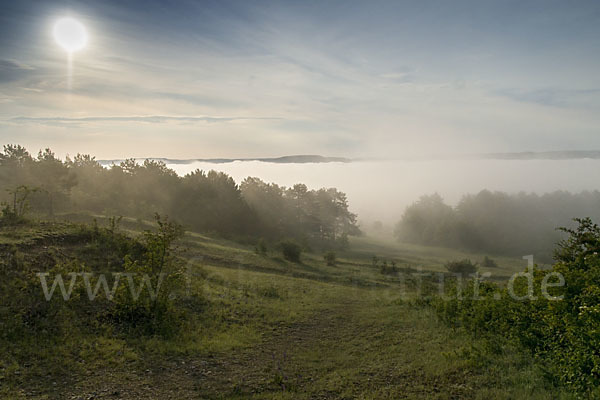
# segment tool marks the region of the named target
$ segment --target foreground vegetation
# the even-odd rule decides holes
[[[565,230],[570,236],[562,242],[556,252],[556,263],[551,270],[532,269],[531,282],[521,279],[511,296],[510,289],[491,284],[482,284],[477,291],[482,295],[474,301],[474,284],[470,284],[460,300],[455,295],[447,299],[435,298],[431,302],[445,321],[455,326],[461,326],[478,338],[485,338],[488,344],[487,350],[490,355],[500,352],[508,345],[514,345],[525,350],[543,362],[545,373],[575,392],[583,393],[592,398],[598,398],[600,394],[600,261],[598,254],[600,247],[600,227],[587,219],[581,219],[576,229]],[[545,282],[551,284],[544,294]]]
[[[423,288],[413,273],[382,274],[383,260],[406,272],[426,267],[441,272],[451,252],[432,256],[425,248],[387,246],[364,237],[352,240],[350,250],[337,252],[334,264],[322,253],[302,252],[300,262],[286,261],[280,248],[268,247],[264,253],[250,246],[189,232],[174,243],[163,239],[177,237],[175,227],[161,218],[162,227],[142,220],[99,220],[98,225],[23,221],[0,228],[2,287],[2,320],[5,328],[0,339],[0,394],[7,398],[409,398],[570,398],[567,392],[552,385],[537,362],[513,344],[492,355],[485,351],[488,342],[440,322],[433,308],[418,301]],[[138,260],[148,260],[162,253],[167,242],[171,244],[164,271],[174,278],[168,289],[173,296],[162,297],[163,307],[157,307],[142,296],[138,302],[116,296],[111,302],[102,294],[91,302],[80,280],[69,302],[57,296],[47,303],[35,272],[50,272],[49,283],[55,274],[80,268],[93,273],[92,284],[100,272],[131,270]],[[500,268],[516,270],[499,259]],[[373,255],[380,261],[374,266]]]

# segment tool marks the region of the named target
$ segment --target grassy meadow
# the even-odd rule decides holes
[[[181,329],[169,336],[140,334],[124,331],[93,314],[95,305],[85,298],[68,300],[81,303],[84,311],[67,312],[64,299],[52,300],[57,317],[49,322],[60,327],[39,324],[15,337],[0,336],[0,394],[1,398],[78,399],[144,398],[167,399],[195,398],[218,399],[243,398],[270,399],[335,398],[388,399],[496,399],[519,398],[544,399],[571,398],[544,378],[542,369],[526,353],[507,347],[492,357],[485,350],[486,342],[440,322],[434,310],[420,300],[424,288],[438,278],[418,278],[416,273],[441,272],[446,261],[468,257],[478,261],[483,255],[411,245],[365,236],[352,238],[348,251],[338,252],[335,265],[327,265],[320,252],[303,252],[300,264],[287,261],[276,248],[268,248],[266,254],[259,254],[253,246],[188,232],[179,242],[175,253],[187,278],[177,294],[174,313],[186,309]],[[0,246],[25,264],[28,260],[42,266],[82,259],[94,271],[111,270],[111,250],[93,245],[88,237],[89,226],[67,222],[32,222],[0,229]],[[498,266],[492,275],[501,277],[524,268],[525,260],[497,258]],[[121,222],[118,234],[134,237],[151,223],[126,219]],[[396,263],[399,274],[384,274],[372,257]],[[5,317],[12,299],[3,298]],[[4,269],[7,277],[14,272]]]

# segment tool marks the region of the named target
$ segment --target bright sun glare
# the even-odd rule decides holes
[[[56,42],[68,52],[71,53],[82,49],[87,44],[87,33],[84,26],[78,21],[72,18],[62,18],[55,23],[53,32]]]

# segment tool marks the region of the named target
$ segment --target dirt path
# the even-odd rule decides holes
[[[331,348],[332,344],[342,345],[346,342],[344,336],[351,335],[358,326],[352,323],[352,317],[356,304],[335,304],[329,308],[315,313],[309,320],[287,327],[280,327],[261,345],[238,354],[227,360],[216,360],[215,370],[203,377],[203,395],[210,398],[218,397],[222,389],[229,386],[232,392],[245,395],[277,391],[295,391],[302,392],[317,378],[311,368],[323,360],[319,359],[325,347]]]
[[[197,398],[228,398],[232,396],[293,390],[300,391],[314,379],[304,360],[297,359],[299,355],[315,352],[331,343],[343,343],[345,335],[350,334],[353,327],[351,320],[356,303],[334,304],[326,309],[317,312],[305,321],[288,326],[279,326],[266,336],[261,344],[225,355],[206,358],[184,357],[167,360],[159,367],[148,369],[144,371],[128,371],[124,379],[121,372],[117,383],[113,380],[114,376],[109,372],[92,375],[76,386],[68,398],[77,399],[122,398],[134,399],[139,398],[174,399]]]
[[[386,398],[390,388],[411,398],[463,398],[470,392],[458,370],[457,375],[450,377],[457,385],[448,387],[447,383],[439,381],[449,378],[431,376],[419,370],[414,359],[385,355],[399,340],[394,330],[385,331],[377,319],[364,318],[368,304],[359,300],[334,304],[313,314],[308,320],[288,326],[278,326],[258,345],[224,355],[206,358],[191,357],[166,360],[158,367],[140,371],[129,371],[124,379],[121,372],[117,383],[113,382],[110,374],[95,377],[73,392],[82,394],[70,397],[76,399],[123,398],[132,399],[210,399],[258,397],[262,398],[299,398],[322,399],[356,398],[358,393],[376,393],[381,390],[382,395],[368,398]],[[417,342],[409,345],[427,347],[431,344]],[[92,381],[99,382],[96,388],[89,387]],[[439,393],[442,385],[446,394]],[[397,395],[389,398],[405,398]]]

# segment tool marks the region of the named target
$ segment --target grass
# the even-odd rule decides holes
[[[165,398],[202,398],[307,399],[311,398],[410,399],[504,399],[508,398],[553,399],[570,397],[543,379],[542,372],[528,356],[507,348],[492,358],[477,350],[486,345],[461,331],[442,325],[429,307],[419,305],[414,278],[383,275],[371,262],[372,256],[397,261],[399,267],[408,266],[430,271],[443,271],[443,264],[450,259],[471,258],[479,261],[484,255],[462,253],[451,250],[399,244],[386,240],[363,237],[352,239],[350,250],[338,253],[336,266],[327,266],[322,254],[304,253],[300,263],[287,262],[275,251],[263,256],[255,253],[253,247],[189,232],[180,245],[179,255],[186,260],[185,269],[192,274],[189,290],[194,296],[178,303],[190,311],[181,332],[171,339],[123,335],[93,321],[75,319],[59,335],[43,334],[27,336],[12,342],[0,341],[0,398]],[[77,239],[77,225],[47,223],[0,230],[0,249],[16,247],[26,256],[36,260],[48,251],[81,257],[99,257]],[[504,275],[525,268],[524,260],[495,258],[501,266],[493,274]],[[125,221],[125,227],[134,235],[140,221]]]
[[[503,279],[518,271],[522,271],[526,266],[526,261],[521,258],[515,257],[496,256],[488,254],[468,252],[447,248],[403,243],[399,243],[389,236],[382,235],[374,237],[366,236],[352,238],[351,245],[348,255],[352,258],[367,261],[365,258],[374,255],[391,260],[397,260],[399,266],[420,267],[424,270],[446,272],[444,264],[451,260],[460,260],[468,258],[475,262],[480,263],[486,255],[498,262],[498,268],[480,268],[482,272],[488,272],[499,279]]]

